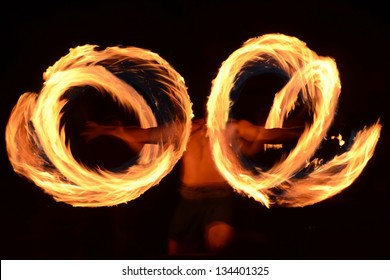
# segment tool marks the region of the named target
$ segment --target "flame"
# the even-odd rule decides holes
[[[59,60],[44,73],[44,86],[39,94],[33,93],[26,93],[21,96],[12,111],[6,129],[6,142],[8,155],[15,172],[30,179],[56,200],[76,206],[86,206],[91,207],[115,205],[135,199],[151,187],[159,183],[164,176],[169,173],[184,152],[190,131],[192,114],[191,105],[183,78],[164,60],[158,55],[150,51],[133,47],[122,48],[113,47],[100,51],[95,50],[97,46],[86,45],[70,49],[70,53]],[[168,144],[144,145],[137,164],[130,167],[123,173],[119,174],[101,169],[90,169],[75,160],[68,145],[66,145],[64,128],[60,127],[62,111],[68,100],[62,98],[67,89],[77,86],[92,86],[100,92],[107,92],[120,105],[135,112],[142,128],[157,126],[156,118],[152,110],[141,95],[129,84],[115,75],[116,71],[127,71],[133,75],[137,75],[137,71],[130,67],[122,69],[127,61],[136,64],[144,70],[154,71],[162,89],[176,110],[177,117],[186,123],[172,137]]]
[[[15,172],[28,178],[57,200],[76,206],[92,207],[117,205],[135,199],[166,176],[181,157],[188,141],[191,127],[192,109],[183,78],[160,56],[150,51],[133,47],[122,48],[113,47],[100,51],[94,49],[98,46],[86,45],[72,49],[44,73],[44,86],[39,94],[27,92],[21,96],[11,113],[6,129],[7,151]],[[207,105],[208,114],[207,123],[210,142],[215,163],[222,175],[237,192],[252,197],[267,207],[278,205],[289,207],[300,207],[316,203],[335,195],[350,185],[361,173],[373,154],[380,135],[381,126],[378,122],[358,132],[349,150],[327,162],[313,156],[326,135],[334,119],[341,88],[337,66],[332,58],[319,56],[297,38],[280,34],[267,34],[260,37],[250,39],[223,62],[217,76],[213,82]],[[126,71],[131,75],[137,75],[144,70],[152,71],[175,110],[176,118],[186,123],[172,135],[167,144],[145,145],[140,153],[138,162],[123,173],[117,173],[102,169],[90,169],[73,158],[71,151],[65,140],[65,130],[60,125],[63,109],[67,102],[62,95],[74,86],[91,86],[102,92],[106,92],[121,106],[135,112],[142,128],[158,126],[154,111],[134,88],[116,75],[118,71]],[[285,119],[294,108],[299,95],[313,113],[313,120],[305,129],[294,148],[285,158],[266,171],[256,167],[256,173],[247,169],[225,135],[224,131],[233,102],[230,95],[234,86],[247,65],[252,63],[262,65],[265,71],[279,70],[283,72],[289,80],[285,87],[275,94],[274,102],[266,122],[266,128],[282,127]],[[296,178],[296,174],[308,166],[315,166],[314,170],[303,178]],[[125,66],[127,61],[139,66],[138,70]],[[155,107],[165,106],[155,99]],[[341,135],[338,135],[340,145],[344,144]],[[275,195],[275,190],[281,190],[280,195]]]
[[[334,59],[327,57],[321,57],[307,47],[305,43],[294,37],[278,34],[267,34],[259,37],[250,39],[228,57],[222,64],[217,76],[214,80],[207,105],[208,113],[208,118],[207,122],[214,160],[221,173],[234,189],[253,198],[268,207],[272,205],[281,205],[289,207],[295,207],[304,206],[316,203],[335,195],[350,185],[360,174],[373,154],[376,145],[379,138],[381,126],[379,122],[362,130],[356,135],[353,145],[350,150],[328,162],[318,166],[314,171],[304,178],[298,179],[293,177],[306,166],[308,162],[319,161],[312,158],[324,138],[333,121],[341,89],[338,70]],[[238,78],[242,74],[249,63],[263,64],[265,68],[281,70],[289,77],[289,81],[284,88],[275,94],[274,102],[266,122],[267,128],[283,127],[283,121],[294,108],[299,93],[313,113],[313,120],[311,125],[307,125],[296,146],[282,161],[276,163],[266,172],[257,167],[258,175],[246,169],[224,135],[224,130],[229,117],[229,111],[233,103],[230,94]],[[273,195],[275,188],[283,191],[281,195]]]

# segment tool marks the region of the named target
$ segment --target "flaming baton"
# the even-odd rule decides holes
[[[96,46],[86,45],[69,50],[69,54],[59,60],[44,73],[45,84],[40,93],[26,93],[22,95],[11,113],[6,129],[6,141],[9,158],[15,172],[28,178],[57,200],[76,206],[86,206],[90,207],[115,205],[132,200],[138,197],[168,174],[184,152],[191,126],[192,109],[183,78],[161,57],[150,51],[133,47],[124,48],[114,47],[99,51],[94,50]],[[71,87],[92,86],[102,93],[106,92],[120,105],[137,114],[141,127],[145,128],[159,125],[158,121],[163,122],[166,114],[166,106],[170,105],[175,112],[177,118],[186,124],[171,137],[171,142],[154,145],[145,145],[141,152],[137,163],[120,174],[102,169],[92,170],[75,160],[65,140],[65,131],[60,125],[62,110],[68,101],[62,97]],[[129,84],[120,78],[123,73],[141,76],[149,72],[155,75],[158,88],[154,88],[155,96],[148,96],[153,100],[150,104]],[[168,97],[169,103],[160,104],[157,92]]]
[[[228,59],[223,62],[217,76],[213,82],[212,90],[207,104],[209,133],[215,162],[221,173],[236,190],[249,196],[269,207],[273,204],[293,207],[310,205],[331,197],[347,187],[358,177],[373,154],[377,142],[379,138],[381,126],[379,122],[360,131],[356,136],[350,150],[323,165],[317,165],[316,169],[305,177],[298,179],[293,177],[312,160],[313,155],[320,145],[333,121],[341,88],[338,71],[335,62],[332,58],[319,56],[308,48],[305,43],[294,37],[278,34],[266,34],[266,35],[248,40],[243,46],[231,54]],[[234,102],[231,98],[231,92],[240,77],[248,66],[253,64],[260,65],[260,70],[266,72],[281,72],[289,78],[288,83],[280,92],[276,93],[273,104],[266,122],[266,128],[282,127],[285,119],[294,107],[300,94],[313,113],[313,121],[311,125],[306,127],[296,146],[283,161],[277,163],[266,172],[257,167],[257,174],[247,170],[226,140],[223,132],[229,117],[229,111]],[[282,190],[281,194],[272,199],[275,188]]]

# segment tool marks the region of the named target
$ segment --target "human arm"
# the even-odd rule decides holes
[[[253,155],[263,150],[265,144],[281,144],[289,142],[295,141],[299,138],[303,131],[304,127],[273,128],[266,128],[262,126],[255,125],[248,121],[244,120],[232,120],[227,125],[227,134],[229,138],[230,143],[244,155]]]
[[[103,135],[118,138],[125,142],[134,152],[139,152],[143,148],[144,144],[156,144],[164,142],[167,142],[170,137],[172,137],[179,127],[180,123],[172,123],[154,127],[147,128],[143,128],[136,126],[125,126],[117,124],[100,124],[91,121],[86,123],[85,128],[81,135],[83,137],[88,141]]]

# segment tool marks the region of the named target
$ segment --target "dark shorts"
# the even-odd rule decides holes
[[[169,238],[182,242],[192,243],[198,241],[203,238],[206,228],[214,223],[223,222],[234,226],[233,215],[233,199],[234,191],[232,187],[227,185],[228,186],[190,187],[182,187],[180,190],[181,200],[180,200],[175,213],[172,219],[169,234]]]

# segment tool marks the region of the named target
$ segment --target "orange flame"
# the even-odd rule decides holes
[[[379,137],[381,126],[379,122],[359,132],[351,149],[342,155],[319,167],[304,179],[293,179],[294,175],[310,162],[315,152],[324,138],[333,121],[341,88],[338,70],[335,62],[332,58],[319,56],[308,48],[305,43],[296,38],[280,34],[266,34],[266,35],[248,40],[243,46],[231,54],[222,64],[218,74],[214,81],[211,93],[207,104],[208,112],[208,125],[214,160],[221,173],[231,185],[236,190],[249,196],[269,207],[273,204],[291,207],[304,206],[316,203],[332,196],[349,186],[360,174],[368,161],[372,156]],[[258,176],[246,170],[223,134],[229,115],[229,111],[233,103],[230,98],[230,94],[236,79],[248,62],[265,63],[271,63],[286,73],[290,79],[284,88],[275,95],[274,102],[266,122],[267,128],[282,127],[284,119],[294,108],[299,93],[314,113],[312,125],[306,127],[296,146],[283,161],[277,163],[270,169],[265,172],[258,168]],[[277,188],[284,190],[283,194],[271,200],[272,189]]]
[[[24,93],[12,111],[6,130],[6,143],[10,161],[17,173],[27,177],[57,200],[76,206],[86,206],[90,207],[115,205],[135,199],[166,176],[183,154],[190,134],[192,111],[183,78],[164,60],[156,54],[146,50],[132,47],[126,48],[112,47],[102,51],[94,51],[95,46],[86,45],[72,50],[44,73],[45,85],[40,93]],[[319,56],[308,48],[305,43],[296,38],[280,34],[268,34],[249,40],[223,63],[214,81],[207,104],[208,114],[207,125],[215,163],[220,172],[234,189],[253,198],[266,206],[279,205],[294,207],[310,205],[331,197],[349,186],[360,174],[373,154],[380,135],[381,126],[379,122],[358,132],[350,150],[322,165],[320,160],[312,158],[321,143],[333,121],[341,88],[336,62],[332,58]],[[131,86],[118,78],[98,63],[109,59],[114,63],[128,60],[137,62],[157,73],[167,95],[185,122],[185,126],[175,133],[168,144],[145,145],[140,154],[138,164],[128,168],[125,173],[118,174],[104,170],[91,170],[76,161],[65,143],[65,131],[60,128],[61,112],[67,101],[61,98],[69,87],[90,85],[99,90],[108,92],[121,106],[133,110],[138,116],[142,128],[157,126],[153,112],[140,94]],[[224,131],[232,104],[230,94],[237,76],[248,62],[271,63],[286,73],[290,79],[286,86],[276,94],[266,124],[268,128],[283,127],[283,121],[293,109],[299,93],[313,112],[313,121],[305,129],[296,146],[283,161],[277,163],[266,172],[257,167],[258,176],[245,168],[225,137]],[[298,179],[293,176],[309,164],[314,164],[317,168],[304,178]],[[283,194],[270,200],[275,188],[284,190]]]
[[[9,158],[15,172],[28,178],[57,200],[76,206],[85,206],[92,207],[116,205],[137,198],[148,189],[156,184],[168,173],[182,156],[190,133],[192,110],[184,80],[168,63],[156,54],[147,50],[133,47],[124,48],[114,47],[99,51],[94,50],[96,46],[87,45],[70,49],[69,54],[63,57],[44,73],[45,84],[40,93],[24,93],[13,109],[6,128],[6,141]],[[157,125],[153,112],[141,95],[131,86],[114,75],[99,63],[109,59],[117,63],[123,61],[134,61],[155,72],[164,86],[163,90],[182,117],[186,125],[174,134],[168,144],[144,145],[137,164],[128,168],[125,173],[118,174],[105,170],[90,170],[75,160],[69,147],[65,143],[65,135],[64,128],[60,129],[61,111],[67,102],[62,96],[70,87],[90,85],[111,95],[117,103],[137,114],[141,127],[151,127]]]

